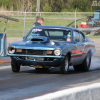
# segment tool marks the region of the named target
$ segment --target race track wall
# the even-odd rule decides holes
[[[85,86],[77,87],[73,88],[60,91],[54,92],[55,93],[50,93],[45,95],[33,98],[27,99],[24,100],[100,100],[100,83],[96,83],[94,84],[93,84]]]

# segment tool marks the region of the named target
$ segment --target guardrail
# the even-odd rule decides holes
[[[80,30],[87,33],[88,35],[89,33],[91,37],[92,36],[96,33],[94,32],[99,32],[100,28],[100,27],[95,27],[93,28],[77,28]]]

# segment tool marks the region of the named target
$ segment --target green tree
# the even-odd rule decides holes
[[[39,0],[41,1],[41,5],[40,9],[41,13],[42,11],[45,12],[50,12],[50,11],[54,12],[69,11],[75,11],[76,6],[78,10],[79,11],[83,11],[85,12],[90,11],[94,11],[98,9],[100,9],[100,6],[92,6],[93,1],[95,1],[99,2],[100,5],[100,0]],[[28,11],[32,11],[34,12],[36,11],[37,1],[38,0],[0,0],[0,7],[3,6],[9,10],[21,11],[25,11],[27,7],[29,8]],[[26,5],[25,3],[26,1]]]
[[[62,8],[61,0],[48,0],[50,7],[51,7],[51,11],[54,12],[59,12],[63,9]]]
[[[11,4],[9,1],[10,0],[2,0],[2,5],[6,6],[8,10],[10,8]]]
[[[43,6],[43,11],[46,12],[51,12],[51,9],[49,5],[47,4],[45,4],[44,8]]]

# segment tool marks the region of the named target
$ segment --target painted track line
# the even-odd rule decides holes
[[[11,63],[11,61],[0,61],[0,63]]]
[[[11,68],[10,64],[9,66],[0,66],[0,71],[2,69],[6,69]]]

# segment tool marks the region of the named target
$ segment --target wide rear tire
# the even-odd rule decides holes
[[[12,60],[11,63],[11,67],[13,72],[19,72],[20,70],[20,64],[18,63],[14,63]]]
[[[86,71],[84,72],[89,71],[90,66],[91,62],[91,52],[88,52],[87,55],[82,64],[73,66],[75,71]]]

